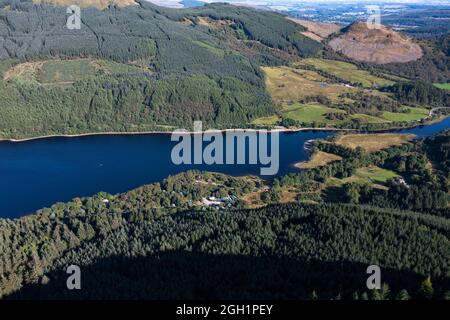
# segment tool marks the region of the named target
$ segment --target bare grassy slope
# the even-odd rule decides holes
[[[358,147],[361,147],[367,151],[372,152],[377,151],[391,147],[391,146],[400,145],[412,140],[413,135],[398,134],[378,134],[374,135],[366,134],[346,134],[337,137],[335,143],[354,149]]]
[[[334,33],[340,31],[340,26],[336,24],[316,22],[302,19],[297,19],[292,17],[288,17],[288,19],[303,26],[309,30],[307,32],[303,32],[302,34],[309,37],[314,40],[321,41],[325,38]]]
[[[365,22],[357,22],[343,29],[341,34],[331,40],[328,44],[335,50],[355,60],[379,64],[396,63],[401,63],[418,60],[423,54],[421,47],[409,38],[384,26],[376,29],[369,29]]]

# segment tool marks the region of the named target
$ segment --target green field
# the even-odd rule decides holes
[[[382,123],[389,122],[388,120],[376,116],[363,114],[354,114],[350,116],[352,119],[356,119],[363,123]]]
[[[361,114],[354,114],[349,116],[342,120],[334,119],[336,120],[327,119],[325,116],[326,113],[337,113],[346,114],[346,112],[340,109],[327,107],[316,103],[304,104],[295,103],[290,105],[284,105],[281,110],[283,118],[290,119],[301,122],[310,123],[316,122],[319,123],[325,123],[328,125],[332,125],[342,123],[350,120],[351,119],[357,119],[362,122],[367,123],[383,123],[390,122],[413,121],[419,120],[428,116],[429,110],[422,108],[404,107],[410,112],[401,113],[385,112],[380,116]],[[274,124],[275,120],[279,120],[277,116],[260,119],[256,119],[266,124]]]
[[[318,122],[330,124],[341,122],[343,121],[338,120],[330,120],[325,118],[325,113],[344,113],[346,112],[338,109],[331,108],[318,104],[301,104],[295,103],[295,104],[284,106],[282,110],[282,114],[283,118],[286,118],[301,122],[310,123],[314,122]]]
[[[392,171],[384,169],[374,166],[368,166],[370,167],[361,168],[356,171],[355,177],[359,179],[366,180],[374,182],[386,182],[391,179],[398,177],[399,175]]]
[[[313,66],[317,69],[334,75],[340,78],[348,81],[352,83],[361,83],[362,86],[367,88],[374,87],[384,86],[393,84],[393,82],[389,80],[371,75],[368,71],[358,69],[356,65],[349,63],[340,61],[320,59],[311,58],[300,61],[301,63]]]
[[[429,110],[422,108],[405,107],[407,108],[404,108],[410,112],[401,113],[385,112],[383,114],[383,118],[384,118],[389,121],[395,122],[410,121],[415,121],[420,120],[428,116],[429,114]]]
[[[363,123],[385,123],[392,122],[415,121],[420,120],[428,116],[429,110],[424,108],[404,107],[404,112],[384,112],[380,115],[354,114],[348,115],[346,111],[335,108],[331,108],[317,103],[302,104],[298,103],[293,103],[291,104],[284,104],[280,109],[282,119],[289,119],[300,122],[312,124],[313,123],[325,124],[331,126],[351,121],[353,119],[357,120]],[[273,115],[271,116],[258,118],[252,122],[252,124],[259,125],[274,125],[278,124],[282,121],[278,115]],[[325,115],[328,113],[339,113],[347,116],[343,119],[328,119]]]
[[[450,83],[435,83],[434,86],[436,86],[436,87],[441,89],[450,90]]]
[[[380,182],[382,184],[394,178],[399,177],[399,175],[392,171],[388,170],[375,166],[366,167],[357,169],[356,173],[350,177],[342,179],[334,178],[330,178],[327,182],[327,186],[340,186],[346,183],[368,184],[379,186]]]
[[[269,126],[278,124],[281,120],[279,116],[275,115],[271,116],[265,117],[263,117],[256,119],[252,122],[252,124],[257,125],[269,125]]]

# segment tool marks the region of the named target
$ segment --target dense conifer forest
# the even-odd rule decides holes
[[[115,196],[103,193],[87,198],[77,198],[68,203],[59,203],[28,216],[13,220],[0,219],[0,292],[4,298],[154,298],[159,299],[188,298],[367,299],[446,299],[449,293],[449,259],[450,255],[448,193],[448,164],[449,132],[431,138],[369,153],[360,148],[352,149],[327,141],[315,143],[316,149],[340,155],[343,159],[319,168],[308,170],[270,182],[248,177],[235,178],[220,174],[191,171],[167,179],[163,182],[146,186]],[[403,175],[405,182],[396,179],[387,182],[386,188],[380,189],[374,185],[349,184],[314,192],[319,196],[313,201],[303,198],[287,204],[279,204],[283,188],[300,188],[308,193],[330,177],[350,177],[358,168],[375,164]],[[83,290],[79,292],[65,290],[66,267],[71,264],[79,265],[83,271]],[[365,270],[371,263],[382,267],[383,287],[379,290],[367,291]],[[207,208],[200,200],[210,196],[225,197],[231,195],[238,197],[231,208]],[[249,210],[245,195],[262,191],[270,196],[261,197],[265,204]],[[427,166],[428,159],[434,163],[432,172]]]
[[[237,210],[226,212],[187,212],[155,217],[146,214],[140,221],[133,221],[130,216],[105,211],[90,215],[75,215],[62,227],[60,218],[51,221],[43,215],[35,224],[43,233],[33,233],[37,238],[48,237],[46,249],[35,254],[35,268],[24,271],[27,280],[35,282],[14,293],[11,298],[43,297],[48,298],[151,298],[160,299],[199,298],[203,299],[226,298],[248,298],[309,299],[314,292],[322,299],[348,298],[393,299],[405,289],[412,298],[423,298],[420,283],[430,275],[433,283],[433,297],[441,299],[448,293],[448,252],[450,245],[448,237],[448,221],[430,216],[348,205],[306,205],[290,204],[273,206],[256,210]],[[69,264],[77,264],[83,269],[83,287],[81,291],[70,292],[65,287],[65,267]],[[371,264],[383,265],[383,290],[370,293],[365,286],[366,268]],[[11,274],[4,285],[11,285],[20,281],[17,274]]]

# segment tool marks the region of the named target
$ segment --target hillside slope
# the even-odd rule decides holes
[[[383,272],[383,282],[389,284],[392,294],[386,293],[385,299],[392,299],[401,289],[405,289],[417,298],[421,281],[428,275],[432,276],[436,298],[440,298],[448,288],[448,249],[450,245],[448,237],[448,221],[430,216],[345,205],[278,205],[256,210],[213,211],[170,214],[150,210],[140,211],[132,201],[133,197],[128,197],[127,212],[121,209],[120,199],[112,202],[109,208],[94,209],[87,206],[96,205],[101,199],[84,200],[76,209],[73,202],[40,215],[11,222],[0,220],[2,243],[9,246],[2,252],[4,264],[0,268],[0,292],[11,298],[65,299],[69,298],[98,299],[230,299],[257,298],[308,299],[314,290],[322,300],[338,297],[351,299],[356,294],[366,292],[366,267],[372,264],[381,265]],[[65,289],[66,278],[65,267],[72,264],[80,265],[83,271],[83,290],[69,291]],[[52,212],[57,212],[57,218],[49,218]],[[32,233],[32,238],[20,236]],[[16,269],[9,269],[10,262]],[[8,257],[16,257],[14,262]]]
[[[100,9],[106,8],[110,5],[116,5],[122,7],[138,4],[133,0],[31,0],[36,4],[45,4],[62,6],[67,7],[71,5],[77,5],[83,8],[90,7],[94,7]]]
[[[330,40],[328,44],[335,50],[355,60],[379,64],[396,63],[403,63],[420,59],[424,55],[420,46],[407,37],[384,26],[370,30],[365,22],[356,22],[342,30],[341,34]]]
[[[334,33],[338,32],[341,28],[339,25],[331,23],[324,23],[311,21],[309,20],[293,18],[294,17],[288,17],[288,19],[305,27],[308,31],[302,32],[302,34],[309,37],[314,40],[318,41],[322,41],[329,36]]]
[[[217,128],[242,126],[261,116],[273,113],[273,104],[265,90],[263,74],[259,64],[280,64],[302,56],[315,56],[323,48],[320,44],[298,33],[305,28],[285,19],[283,15],[222,4],[209,5],[199,8],[179,10],[159,7],[145,1],[126,7],[111,6],[101,11],[94,8],[82,8],[82,29],[69,30],[65,27],[67,16],[64,6],[34,5],[31,1],[19,2],[0,0],[0,73],[4,79],[0,83],[0,92],[5,102],[0,113],[0,136],[6,138],[19,138],[53,134],[73,134],[91,132],[169,130],[174,127],[190,127],[193,119],[204,121],[206,126]],[[76,65],[87,72],[81,74],[73,69]],[[80,76],[66,76],[73,71]],[[98,64],[111,66],[105,69]]]

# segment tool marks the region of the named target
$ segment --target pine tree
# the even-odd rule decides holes
[[[381,289],[376,289],[372,291],[372,300],[389,300],[390,289],[388,284],[384,283],[383,283],[381,287]]]
[[[395,299],[398,300],[409,300],[410,298],[409,293],[407,292],[408,291],[404,289],[400,291],[397,295]]]
[[[433,297],[434,291],[431,280],[431,278],[429,275],[427,278],[422,281],[419,291],[420,296],[426,299],[430,299]]]
[[[313,291],[312,292],[310,296],[310,300],[318,300],[318,296],[315,290]]]

